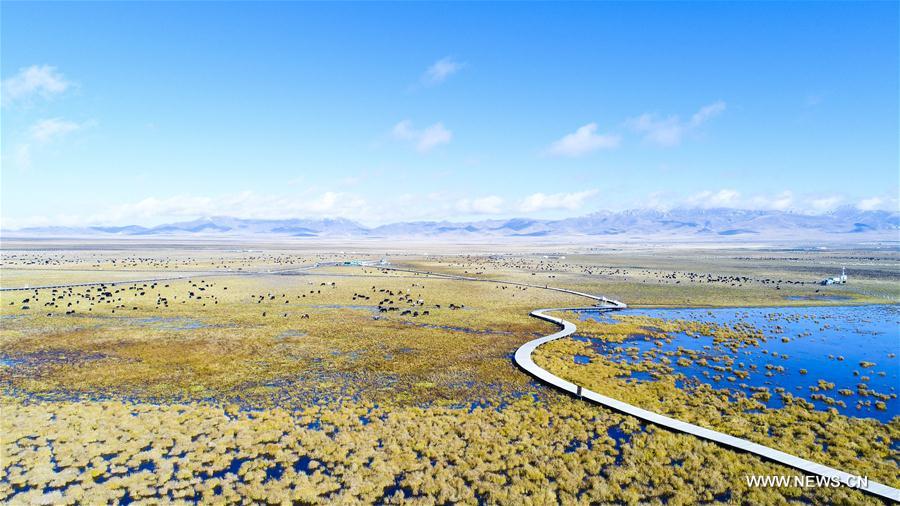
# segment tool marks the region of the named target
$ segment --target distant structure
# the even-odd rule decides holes
[[[825,279],[820,282],[821,285],[846,284],[847,278],[844,267],[842,267],[842,274],[839,276]]]
[[[347,260],[339,263],[336,265],[351,266],[362,266],[364,267],[376,265],[386,265],[390,263],[383,257],[377,264],[372,260]]]

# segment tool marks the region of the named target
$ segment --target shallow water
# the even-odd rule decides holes
[[[891,305],[844,307],[673,309],[643,309],[601,314],[581,313],[581,319],[606,320],[623,316],[639,315],[670,320],[691,320],[732,326],[737,323],[750,324],[762,331],[767,339],[759,345],[742,348],[735,353],[723,346],[713,344],[713,337],[703,336],[692,337],[680,332],[669,333],[670,341],[658,349],[655,339],[638,335],[622,343],[609,343],[599,339],[589,339],[597,352],[618,361],[632,361],[623,348],[631,347],[639,350],[638,362],[648,350],[673,351],[679,348],[695,351],[713,365],[726,365],[714,360],[725,355],[734,355],[734,369],[748,370],[752,364],[758,368],[747,378],[728,381],[729,372],[718,372],[698,364],[678,365],[674,356],[670,366],[688,379],[687,383],[698,381],[719,388],[742,391],[748,396],[754,393],[751,387],[767,387],[773,394],[766,404],[770,409],[782,406],[781,398],[773,389],[779,387],[814,404],[817,410],[826,410],[833,407],[843,414],[856,417],[872,417],[886,422],[900,414],[900,403],[896,397],[900,384],[900,307]],[[836,400],[843,400],[847,406],[831,406],[821,400],[812,400],[810,387],[817,385],[819,380],[835,383],[835,388],[819,392]],[[864,383],[868,390],[893,396],[885,401],[887,410],[877,410],[874,396],[860,396],[857,387]],[[784,371],[767,371],[766,364],[784,367]],[[857,408],[858,400],[871,401],[873,405]],[[654,381],[651,375],[633,377],[643,381]],[[841,389],[851,389],[852,395],[846,396],[839,393]],[[861,362],[873,362],[874,366],[862,368]],[[722,375],[719,381],[712,378],[716,375]],[[766,372],[775,373],[770,378]]]
[[[157,327],[166,330],[194,330],[212,326],[195,319],[179,317],[145,317],[143,318],[128,318],[128,322],[136,325],[143,326]]]
[[[89,361],[98,360],[108,357],[100,353],[91,353],[69,350],[46,350],[28,353],[11,355],[4,353],[0,354],[0,372],[4,367],[13,368],[32,368],[53,365],[76,365]]]
[[[160,330],[175,331],[188,331],[206,328],[219,328],[230,327],[233,325],[223,324],[210,324],[196,319],[185,317],[163,317],[159,316],[147,317],[118,316],[112,315],[90,315],[80,314],[75,317],[82,318],[91,318],[117,321],[127,325],[152,328]]]
[[[306,307],[318,309],[339,309],[362,310],[377,313],[380,311],[377,305],[360,305],[338,304],[319,304],[317,305],[310,305]]]
[[[508,335],[512,333],[506,331],[502,331],[485,329],[481,330],[464,327],[431,324],[401,320],[394,320],[405,325],[409,325],[438,330],[445,330],[470,334],[489,334]]]
[[[574,357],[574,362],[577,364],[586,364],[590,363],[590,357],[585,355],[577,354]]]
[[[849,296],[837,295],[799,295],[797,296],[785,296],[784,299],[787,300],[798,301],[807,300],[830,301],[847,301],[853,298]]]

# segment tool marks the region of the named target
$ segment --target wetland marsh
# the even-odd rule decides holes
[[[589,2],[0,1],[0,506],[313,505],[506,506],[859,505],[900,504],[900,93],[900,2]]]
[[[0,380],[3,417],[1,496],[8,503],[150,502],[389,503],[582,503],[811,502],[878,503],[877,499],[846,488],[749,488],[743,479],[748,474],[794,474],[792,470],[576,400],[531,380],[512,363],[512,353],[525,342],[550,331],[550,326],[527,316],[533,308],[584,306],[584,299],[539,288],[455,280],[357,265],[300,270],[303,266],[361,258],[376,262],[382,254],[282,250],[179,252],[176,260],[159,252],[101,251],[46,254],[54,263],[35,272],[35,279],[65,286],[70,280],[66,264],[96,273],[99,279],[110,269],[178,269],[192,272],[184,279],[1,292]],[[579,336],[540,346],[534,358],[542,367],[618,398],[768,444],[897,486],[899,428],[891,382],[896,383],[896,358],[887,356],[898,320],[890,285],[879,284],[880,275],[859,281],[867,293],[840,286],[833,291],[861,306],[804,306],[764,307],[772,295],[817,296],[811,274],[799,274],[788,266],[776,274],[805,283],[775,286],[761,281],[674,283],[657,303],[726,300],[733,292],[751,302],[748,308],[636,309],[592,319],[588,313],[571,316],[579,325]],[[574,288],[640,302],[652,298],[674,265],[686,280],[694,266],[688,258],[594,253],[549,260],[543,253],[392,256],[391,265],[412,269]],[[21,283],[41,252],[4,254],[3,269],[18,272],[9,282]],[[723,251],[706,268],[733,276],[732,253]],[[853,340],[854,346],[828,352],[835,336]],[[813,397],[815,393],[846,402],[848,411]],[[889,340],[878,347],[864,345],[875,338]],[[786,368],[769,376],[771,362]],[[640,269],[621,265],[646,260]],[[853,400],[873,401],[858,410]],[[818,379],[836,384],[819,390]]]
[[[701,382],[720,388],[744,391],[747,396],[780,388],[785,392],[808,400],[819,410],[835,409],[847,416],[876,418],[887,423],[900,413],[897,400],[897,389],[900,385],[897,329],[900,324],[900,310],[892,305],[837,307],[666,309],[632,310],[610,316],[637,316],[667,321],[676,320],[695,322],[711,326],[706,332],[676,331],[661,336],[657,333],[636,334],[621,342],[578,336],[574,339],[589,340],[595,351],[618,363],[629,364],[665,357],[665,362],[671,373],[683,376],[678,385]],[[715,339],[715,327],[722,328],[745,327],[755,329],[760,334],[755,343],[737,349]],[[785,406],[781,395],[758,396],[769,409]],[[602,319],[584,311],[579,318],[609,321],[609,315]]]

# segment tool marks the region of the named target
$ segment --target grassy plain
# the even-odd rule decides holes
[[[715,501],[742,503],[876,502],[850,489],[747,488],[747,474],[795,474],[789,470],[575,400],[533,382],[511,362],[517,346],[553,328],[526,315],[534,308],[583,306],[587,300],[556,292],[484,282],[463,282],[356,265],[298,270],[313,263],[382,258],[383,248],[286,245],[142,247],[117,245],[75,249],[64,246],[4,251],[0,283],[4,288],[107,281],[115,284],[0,292],[0,383],[2,390],[0,498],[11,503],[185,502],[224,503],[248,499],[272,503],[585,503],[602,502],[690,504]],[[476,253],[459,256],[448,246],[437,254],[389,253],[392,266],[571,288],[618,298],[634,305],[787,305],[894,302],[900,298],[897,251],[672,250],[530,251],[483,247]],[[845,424],[826,452],[809,443],[804,423],[782,433],[786,450],[849,467],[853,451],[863,451],[860,470],[889,482],[897,477],[898,453],[856,450],[868,436],[898,438],[897,419],[891,425]],[[696,401],[659,381],[665,392],[646,392],[615,384],[598,370],[583,381],[638,401],[655,395],[682,416],[696,407]],[[548,370],[561,369],[579,343],[560,341],[538,351]],[[846,264],[853,283],[828,288],[813,283]],[[815,415],[785,410],[777,421],[786,427]],[[128,280],[184,275],[188,278],[134,283]],[[821,426],[844,422],[831,418],[813,421]],[[739,424],[740,436],[759,432]],[[839,294],[843,300],[814,298]]]

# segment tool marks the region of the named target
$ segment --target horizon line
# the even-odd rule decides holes
[[[222,214],[212,215],[199,215],[195,217],[173,217],[156,225],[144,225],[137,222],[107,223],[98,222],[68,225],[57,225],[51,224],[14,227],[0,226],[0,231],[15,232],[50,228],[71,229],[124,228],[139,228],[150,230],[162,227],[201,221],[211,221],[219,219],[265,222],[292,221],[346,221],[362,228],[370,230],[393,225],[406,224],[446,223],[455,224],[470,224],[501,221],[524,220],[549,223],[589,217],[600,214],[619,215],[636,212],[646,212],[669,213],[682,211],[687,212],[720,212],[725,211],[764,214],[777,214],[808,217],[827,216],[844,211],[850,211],[858,213],[875,213],[898,214],[900,210],[870,209],[862,209],[855,205],[847,204],[818,212],[795,209],[769,209],[719,206],[713,207],[691,206],[681,206],[669,208],[649,207],[636,207],[619,210],[603,209],[556,218],[533,218],[520,215],[485,215],[481,218],[465,219],[442,218],[420,219],[405,221],[392,221],[371,225],[350,217],[337,215],[269,217],[258,217]]]

